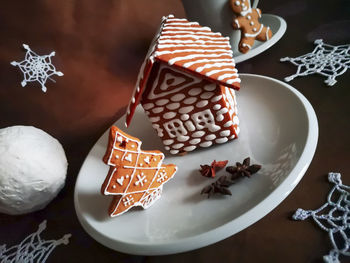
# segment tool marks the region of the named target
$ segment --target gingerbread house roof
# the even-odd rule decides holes
[[[228,37],[224,37],[219,33],[212,32],[210,28],[201,26],[196,22],[190,22],[185,19],[177,19],[172,15],[163,18],[159,31],[153,41],[140,71],[132,98],[129,104],[126,117],[126,126],[129,125],[136,108],[141,98],[153,65],[156,61],[166,63],[188,73],[197,75],[220,85],[239,90],[240,86],[240,81],[232,54],[232,52]]]

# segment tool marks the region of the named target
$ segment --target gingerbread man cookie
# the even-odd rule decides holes
[[[247,53],[252,47],[254,43],[255,39],[261,41],[265,41],[269,40],[272,36],[272,32],[270,28],[265,26],[259,22],[258,18],[261,18],[261,10],[257,8],[253,10],[250,5],[250,0],[231,0],[231,7],[233,11],[236,15],[236,17],[233,21],[233,29],[241,29],[241,39],[239,43],[239,51],[243,53]]]

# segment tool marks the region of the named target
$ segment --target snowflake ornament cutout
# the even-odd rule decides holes
[[[298,209],[293,216],[293,220],[305,220],[311,216],[321,229],[328,232],[333,248],[328,255],[323,257],[324,261],[328,263],[339,263],[339,255],[350,256],[350,191],[350,186],[342,185],[341,176],[339,173],[328,173],[328,180],[334,185],[327,197],[327,203],[315,210],[308,210]]]
[[[71,234],[64,235],[61,239],[57,240],[45,240],[41,239],[40,235],[46,228],[46,221],[43,221],[39,226],[38,230],[28,236],[19,244],[11,247],[7,249],[5,245],[0,246],[0,262],[9,263],[21,262],[22,263],[40,263],[45,262],[53,250],[59,245],[63,244],[68,245]]]
[[[329,86],[333,86],[337,81],[334,79],[338,76],[343,74],[350,66],[350,45],[343,45],[335,46],[324,43],[322,39],[319,39],[314,41],[316,45],[315,49],[310,53],[297,57],[293,58],[287,57],[281,58],[280,61],[289,61],[293,64],[298,67],[297,72],[294,74],[283,79],[288,82],[299,76],[305,76],[317,73],[328,78],[324,82]]]
[[[52,75],[64,76],[62,72],[56,70],[55,66],[52,64],[51,59],[52,56],[56,56],[54,51],[47,55],[40,56],[30,49],[29,45],[23,44],[24,49],[27,50],[24,60],[20,62],[12,61],[10,65],[18,66],[24,75],[24,79],[21,83],[22,87],[26,86],[28,82],[32,82],[37,81],[41,84],[42,91],[45,92],[47,91],[45,84],[48,78],[49,79],[54,82],[56,81],[51,78]]]

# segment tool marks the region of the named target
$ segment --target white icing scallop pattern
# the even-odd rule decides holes
[[[184,114],[191,112],[194,108],[194,106],[185,106],[187,107],[183,107],[179,109],[179,113]]]
[[[178,102],[182,100],[186,97],[184,94],[180,93],[178,94],[177,94],[171,97],[170,100],[176,102]]]
[[[195,88],[191,89],[188,93],[189,95],[194,96],[195,96],[201,93],[202,91],[202,89],[200,88]]]
[[[159,106],[162,106],[168,103],[170,101],[167,99],[160,99],[156,101],[155,104]]]
[[[152,112],[156,114],[162,112],[164,109],[164,107],[155,107],[157,108],[153,108],[152,111]]]
[[[214,97],[214,92],[205,92],[201,94],[200,97],[202,99],[208,99],[212,97],[213,95]]]
[[[178,109],[180,107],[180,103],[176,103],[178,102],[174,103],[171,103],[167,105],[166,106],[167,109],[172,110]]]
[[[188,97],[190,98],[186,98],[183,102],[183,103],[188,104],[192,104],[196,102],[197,100],[197,98],[195,97]]]

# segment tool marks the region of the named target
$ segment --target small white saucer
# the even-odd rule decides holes
[[[184,156],[174,156],[167,154],[164,163],[175,163],[179,169],[174,178],[164,185],[162,198],[147,210],[133,209],[118,217],[110,218],[107,211],[112,197],[100,195],[100,189],[109,169],[102,161],[108,141],[108,130],[97,142],[89,153],[79,173],[76,183],[74,197],[76,213],[84,229],[96,240],[109,248],[126,253],[144,255],[158,255],[178,253],[195,249],[214,243],[230,236],[253,224],[267,214],[288,196],[304,175],[314,155],[318,138],[318,122],[313,108],[303,95],[286,83],[267,77],[245,74],[240,74],[242,81],[242,88],[237,94],[241,133],[238,139],[224,144],[192,152]],[[231,165],[237,161],[241,161],[250,155],[252,163],[261,164],[263,168],[249,179],[245,177],[229,188],[233,196],[214,196],[209,199],[200,194],[201,189],[216,180],[203,177],[198,171],[200,164],[207,164],[215,160],[228,160]],[[141,139],[145,150],[158,149],[165,152],[162,142],[156,134],[141,107],[138,107],[131,125],[128,129],[124,128],[124,116],[115,124],[128,133]],[[217,176],[225,174],[222,170]]]
[[[239,63],[251,58],[263,52],[268,49],[281,39],[285,32],[287,27],[287,25],[284,19],[278,16],[269,14],[263,14],[260,20],[260,22],[266,26],[270,27],[273,33],[273,35],[270,40],[269,40],[265,42],[255,41],[255,42],[252,48],[248,53],[244,54],[238,51],[237,47],[232,47],[233,52],[233,56],[235,60],[236,63]]]

